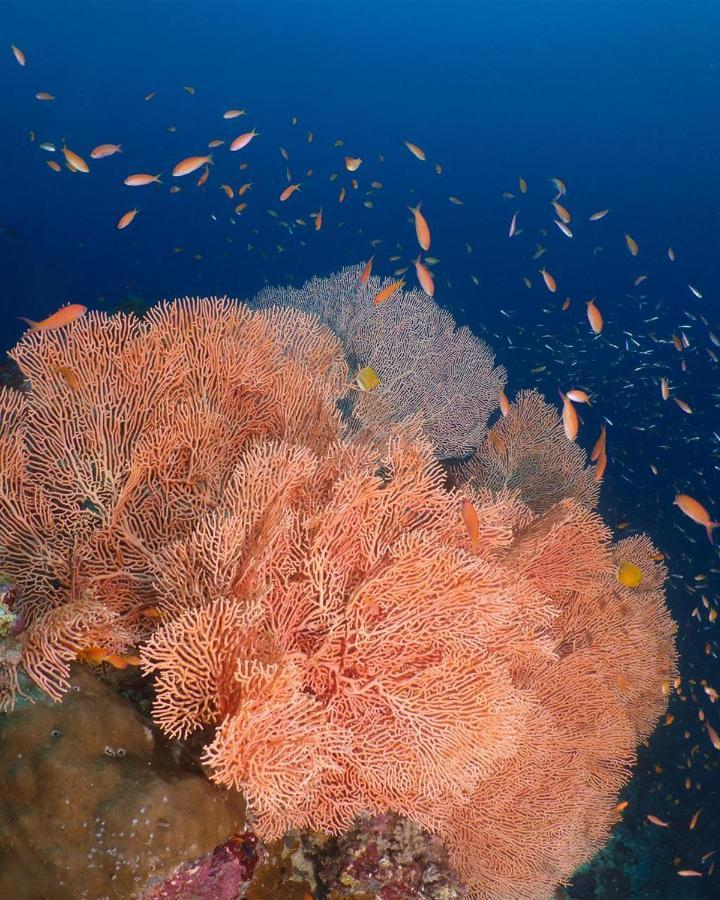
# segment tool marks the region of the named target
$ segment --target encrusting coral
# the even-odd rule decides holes
[[[533,465],[473,469],[463,486],[450,490],[441,457],[481,448],[500,378],[487,348],[478,342],[476,368],[469,339],[447,327],[423,331],[423,339],[462,343],[463,380],[475,374],[482,415],[459,440],[436,440],[440,406],[429,429],[417,391],[397,402],[380,387],[360,396],[373,438],[357,426],[357,407],[346,417],[351,365],[371,363],[346,345],[297,302],[272,307],[267,293],[255,309],[225,300],[188,300],[159,305],[144,320],[92,313],[62,332],[27,335],[12,354],[32,385],[27,394],[0,393],[0,565],[16,583],[26,630],[18,636],[24,668],[54,698],[65,689],[69,662],[86,647],[98,645],[124,652],[138,644],[144,671],[155,675],[155,720],[171,736],[184,737],[202,726],[215,728],[204,755],[216,781],[245,792],[262,838],[300,827],[339,832],[361,813],[400,812],[444,839],[453,862],[478,898],[542,898],[603,843],[614,819],[613,801],[634,760],[634,748],[652,729],[666,702],[662,687],[674,672],[673,625],[663,603],[664,568],[644,537],[613,546],[609,531],[588,503],[597,495],[586,484],[576,449],[556,440],[557,420],[524,394],[505,421],[509,435],[515,414],[535,436]],[[619,584],[614,572],[622,559],[642,567],[645,579],[635,591]],[[358,286],[359,269],[342,272],[342,292],[355,280],[354,305],[371,304],[378,285]],[[509,469],[565,478],[538,499],[536,476],[514,477]],[[470,536],[460,511],[465,500],[477,514],[477,534]],[[315,282],[307,289],[312,297],[338,288]],[[63,366],[77,374],[77,390],[60,377]],[[445,424],[450,435],[458,410],[448,409]],[[391,301],[399,322],[406,296]],[[12,678],[6,676],[5,704],[12,703]],[[413,312],[402,342],[413,342]],[[368,413],[376,398],[382,415]],[[437,401],[445,388],[428,388]]]

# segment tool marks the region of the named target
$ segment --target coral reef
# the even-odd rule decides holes
[[[469,894],[449,868],[446,851],[439,839],[402,817],[392,814],[360,816],[351,830],[335,839],[318,832],[289,832],[282,838],[265,845],[250,831],[237,835],[196,861],[179,866],[172,874],[143,894],[141,900],[235,900],[312,900],[315,896],[333,900],[414,900],[461,900]]]
[[[12,353],[32,387],[27,393],[0,392],[0,565],[15,582],[25,629],[16,638],[23,667],[53,698],[63,695],[72,658],[92,646],[123,653],[137,646],[144,672],[155,676],[154,720],[172,737],[211,734],[203,757],[216,781],[246,794],[258,835],[268,841],[295,827],[342,832],[361,814],[400,813],[444,840],[452,862],[477,898],[542,898],[602,844],[614,819],[613,798],[627,778],[637,743],[650,732],[666,701],[662,687],[674,674],[673,624],[663,604],[664,569],[646,538],[617,544],[590,505],[596,496],[576,447],[559,438],[558,421],[535,395],[523,395],[483,442],[502,378],[489,351],[414,291],[372,310],[376,283],[360,290],[355,269],[325,282],[313,281],[300,292],[266,293],[254,309],[225,300],[186,300],[153,308],[144,320],[91,314],[60,333],[28,334]],[[349,364],[377,364],[381,386],[365,394],[351,390]],[[479,449],[478,457],[453,489],[439,458]],[[620,560],[641,566],[642,587],[627,589],[614,576]],[[14,702],[13,659],[4,667],[6,707]],[[319,306],[335,335],[304,310]],[[76,375],[76,388],[59,374],[68,369]]]
[[[467,896],[467,891],[449,871],[445,849],[439,840],[410,822],[392,813],[375,817],[361,815],[353,828],[320,854],[319,869],[324,891],[331,900],[362,900],[366,898],[379,898],[383,900],[411,900],[416,897],[431,900],[459,900]]]
[[[205,777],[135,713],[131,706],[85,669],[77,666],[71,673],[69,691],[60,705],[52,702],[24,678],[20,686],[34,702],[21,702],[11,714],[0,715],[0,792],[3,814],[0,818],[0,896],[17,900],[97,898],[126,898],[137,895],[154,878],[163,878],[181,861],[197,857],[243,827],[244,806],[237,796],[210,785]]]
[[[192,863],[184,863],[162,882],[143,892],[141,900],[187,900],[191,897],[195,900],[236,900],[240,897],[247,898],[258,862],[257,841],[252,832],[244,832],[233,837]]]

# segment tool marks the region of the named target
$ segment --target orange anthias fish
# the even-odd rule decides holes
[[[604,323],[601,311],[595,306],[594,298],[586,303],[588,320],[594,333],[598,334],[602,332]]]
[[[25,55],[21,49],[14,45],[11,45],[11,49],[16,60],[20,66],[26,66],[26,59]]]
[[[393,282],[381,290],[375,297],[373,301],[374,304],[382,304],[392,297],[396,292],[405,286],[405,281],[401,279],[400,280]]]
[[[630,234],[625,234],[625,238],[626,244],[632,256],[637,256],[639,252],[639,247],[637,243]]]
[[[666,377],[661,377],[660,383],[661,391],[661,395],[663,400],[668,400],[670,395],[670,390],[668,381]]]
[[[355,172],[359,168],[362,163],[362,158],[358,157],[353,157],[347,156],[343,158],[346,170],[350,172]]]
[[[373,254],[367,262],[364,267],[360,277],[360,283],[365,284],[368,280],[371,274],[375,254]]]
[[[539,270],[543,278],[545,284],[547,288],[550,292],[555,293],[557,288],[556,282],[553,276],[543,267],[541,270]]]
[[[683,513],[695,522],[705,527],[708,538],[711,544],[714,544],[712,530],[720,526],[720,522],[713,522],[704,506],[691,496],[683,494],[677,494],[674,500],[674,504],[678,506]]]
[[[80,304],[70,304],[63,307],[42,321],[36,321],[23,317],[18,317],[23,321],[29,325],[31,331],[47,330],[51,330],[63,327],[77,320],[87,312],[87,307]]]
[[[300,189],[300,183],[295,184],[291,184],[283,190],[279,197],[279,201],[283,202],[290,198],[294,193]]]
[[[563,224],[567,225],[571,220],[571,215],[569,211],[563,206],[555,200],[551,201],[551,202],[558,217]]]
[[[415,157],[421,161],[425,161],[426,157],[424,150],[417,145],[408,141],[404,141],[405,145],[408,149]]]
[[[82,173],[89,173],[89,167],[85,161],[77,154],[70,150],[65,145],[62,149],[62,151],[68,164],[75,170]]]
[[[120,144],[100,144],[91,151],[90,155],[92,159],[99,159],[108,157],[117,153],[122,153],[122,148]]]
[[[415,221],[415,226],[417,239],[420,246],[424,251],[428,251],[431,243],[431,236],[429,227],[427,222],[420,210],[421,202],[415,207],[408,207],[409,211],[413,213]]]
[[[593,477],[595,481],[601,481],[604,475],[608,463],[607,455],[604,448],[600,453],[596,463]]]
[[[579,426],[579,421],[577,413],[572,403],[566,395],[558,389],[558,392],[562,400],[563,404],[562,418],[564,431],[568,440],[574,441],[577,437]]]
[[[72,391],[77,391],[80,387],[80,382],[74,370],[67,366],[62,365],[54,367],[54,371],[61,376],[61,377]]]
[[[716,750],[720,750],[720,737],[715,730],[710,724],[706,722],[705,724],[708,735],[713,746]]]
[[[130,654],[122,654],[114,653],[101,647],[93,645],[78,651],[77,656],[81,661],[94,665],[98,665],[104,662],[109,664],[118,669],[124,669],[131,665],[136,666],[141,664],[141,660],[138,656]]]
[[[91,646],[77,651],[77,657],[85,662],[93,664],[98,664],[104,661],[108,655],[108,651],[96,646]]]
[[[473,554],[477,553],[479,542],[479,522],[477,512],[472,502],[466,499],[463,499],[461,510],[463,520],[466,526],[471,545],[471,551]]]
[[[507,417],[512,411],[512,406],[504,390],[501,388],[499,391],[499,406],[503,417]]]
[[[180,161],[173,169],[172,174],[175,178],[190,174],[204,165],[212,164],[212,154],[205,156],[194,156],[188,157]]]
[[[421,262],[421,256],[420,252],[414,262],[414,263],[418,280],[423,290],[429,297],[434,297],[435,287],[432,272]]]
[[[606,426],[601,423],[600,430],[600,434],[593,448],[591,455],[591,461],[597,461],[606,449]]]
[[[587,393],[579,389],[572,389],[567,392],[566,396],[572,401],[576,403],[585,403],[591,406],[590,399]]]
[[[318,231],[322,228],[323,220],[323,211],[322,206],[315,215],[314,220],[315,230]]]
[[[237,151],[245,147],[259,134],[254,129],[250,132],[244,133],[235,138],[232,142],[229,149],[232,151]]]
[[[126,176],[123,183],[127,186],[144,186],[153,183],[161,183],[161,175],[152,175],[143,173]]]
[[[136,216],[139,211],[139,208],[135,208],[125,213],[124,213],[118,221],[116,227],[120,230],[124,229],[129,226]]]

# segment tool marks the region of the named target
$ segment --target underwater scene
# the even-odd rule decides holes
[[[2,195],[0,218],[0,900],[591,900],[698,900],[720,896],[720,557],[720,289],[717,97],[720,93],[720,4],[698,0],[344,0],[1,0]]]

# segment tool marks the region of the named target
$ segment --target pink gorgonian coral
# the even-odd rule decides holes
[[[542,898],[603,842],[613,821],[613,800],[628,774],[638,741],[646,737],[666,703],[661,687],[674,671],[673,626],[663,604],[663,569],[646,538],[612,544],[608,529],[590,508],[576,449],[555,439],[557,423],[532,397],[516,404],[517,418],[496,431],[507,452],[486,467],[491,474],[449,489],[439,447],[412,401],[404,414],[382,385],[361,398],[365,405],[377,400],[382,416],[345,408],[352,374],[339,338],[308,313],[286,306],[256,310],[225,300],[187,300],[156,307],[145,320],[92,314],[62,332],[27,335],[12,354],[32,385],[26,394],[0,393],[0,566],[15,582],[27,628],[18,638],[19,658],[38,683],[59,698],[70,660],[86,646],[138,647],[144,671],[155,680],[154,717],[168,734],[182,738],[201,728],[212,729],[204,755],[214,780],[246,793],[261,836],[273,837],[294,826],[341,831],[361,812],[397,811],[442,836],[459,871],[478,898]],[[489,357],[469,395],[497,398],[497,374]],[[646,577],[635,591],[619,584],[614,573],[620,560],[638,564]],[[552,497],[537,473],[562,472],[561,486]],[[460,510],[465,500],[477,514],[477,533],[470,535]],[[12,665],[5,668],[5,704],[12,702]],[[418,325],[409,296],[406,343]],[[65,368],[77,375],[76,389],[60,375]],[[486,421],[470,426],[478,439],[486,429]],[[537,438],[523,444],[519,424]],[[357,421],[371,421],[369,440]]]

